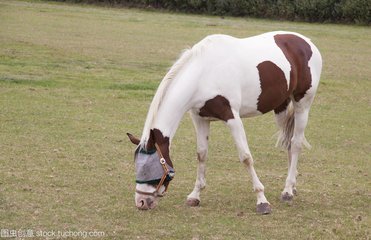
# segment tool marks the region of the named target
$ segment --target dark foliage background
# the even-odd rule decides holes
[[[57,1],[94,4],[105,4],[117,6],[144,7],[167,9],[173,11],[196,13],[203,13],[215,15],[248,16],[263,18],[282,19],[315,22],[330,22],[349,23],[364,24],[369,25],[371,21],[371,0],[54,0]]]

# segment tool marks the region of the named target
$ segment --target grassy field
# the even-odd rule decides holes
[[[109,239],[370,239],[371,167],[371,27],[298,23],[249,19],[183,15],[146,11],[48,3],[37,1],[12,1],[0,0],[0,229],[43,231],[101,231]],[[134,205],[134,181],[133,146],[127,139],[125,132],[140,135],[151,99],[162,77],[182,50],[198,41],[208,34],[221,33],[244,37],[279,29],[299,32],[311,38],[321,51],[324,59],[324,69],[319,91],[312,109],[306,135],[313,148],[303,152],[299,164],[298,195],[291,206],[279,202],[279,197],[284,185],[287,169],[286,153],[275,148],[273,136],[276,130],[272,114],[244,121],[257,172],[266,188],[266,196],[273,206],[273,214],[261,217],[255,213],[255,199],[250,178],[238,160],[238,156],[228,129],[221,123],[212,123],[207,177],[208,185],[203,193],[200,208],[185,207],[185,197],[192,190],[196,174],[195,135],[189,115],[185,115],[172,144],[171,152],[177,173],[167,195],[153,211],[138,211]]]

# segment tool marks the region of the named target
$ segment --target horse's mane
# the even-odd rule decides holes
[[[150,130],[152,126],[154,118],[157,114],[159,108],[168,88],[172,81],[182,69],[190,60],[194,56],[200,56],[204,50],[206,46],[208,46],[212,41],[211,35],[204,39],[198,43],[193,46],[192,48],[188,48],[184,50],[178,59],[173,65],[164,77],[161,82],[151,103],[146,119],[141,138],[140,145],[144,148],[150,136]]]
[[[184,65],[188,62],[192,55],[192,49],[185,49],[181,55],[178,59],[173,65],[164,77],[161,82],[151,103],[146,119],[140,143],[140,145],[144,147],[149,138],[150,132],[152,125],[154,119],[157,114],[159,108],[167,90],[171,82],[176,76],[180,71]]]

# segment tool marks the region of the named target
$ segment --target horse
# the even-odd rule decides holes
[[[141,210],[153,209],[158,205],[159,197],[163,196],[175,174],[174,168],[169,152],[172,139],[184,114],[190,112],[197,136],[197,156],[198,162],[197,175],[193,191],[187,197],[186,204],[191,207],[200,206],[200,191],[206,187],[205,173],[208,150],[208,141],[210,122],[216,120],[223,121],[230,130],[237,147],[240,162],[244,165],[251,176],[253,188],[257,198],[256,212],[260,214],[268,214],[272,211],[271,206],[264,194],[264,188],[254,168],[254,161],[249,147],[241,118],[258,116],[273,111],[278,129],[277,145],[287,150],[289,166],[285,186],[281,194],[281,201],[291,202],[296,192],[296,180],[298,159],[303,146],[311,147],[303,134],[308,121],[308,115],[318,87],[322,68],[322,58],[320,52],[310,39],[298,33],[282,31],[276,31],[246,38],[238,38],[220,34],[210,35],[183,52],[164,77],[157,89],[147,114],[141,138],[127,133],[131,142],[136,145],[135,156],[136,179],[135,202],[137,208]]]

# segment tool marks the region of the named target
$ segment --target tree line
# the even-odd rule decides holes
[[[349,23],[370,25],[371,19],[371,0],[53,0],[56,1],[95,4],[106,4],[116,6],[121,6],[151,8],[165,9],[173,11],[193,13],[198,13],[225,16],[248,16],[252,17],[276,19],[300,21],[317,22]]]

